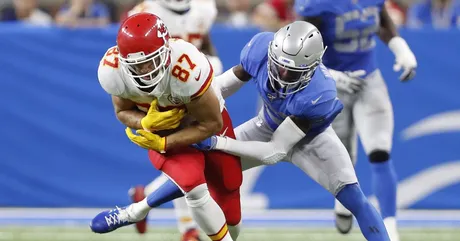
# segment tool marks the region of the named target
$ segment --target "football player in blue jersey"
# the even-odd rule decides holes
[[[265,104],[258,115],[235,129],[237,140],[219,136],[214,136],[196,145],[203,150],[219,150],[241,156],[243,171],[257,166],[274,164],[281,161],[290,162],[298,167],[332,194],[347,208],[351,211],[356,218],[366,239],[370,241],[389,241],[389,237],[381,217],[362,192],[359,185],[348,153],[330,125],[343,107],[336,95],[336,83],[321,62],[325,49],[321,34],[315,26],[307,22],[297,21],[282,28],[276,34],[267,32],[260,33],[253,37],[241,52],[240,63],[218,77],[215,82],[221,90],[224,97],[231,95],[252,78]],[[112,217],[110,211],[104,211],[92,220],[92,227],[105,232],[130,224],[126,217]],[[165,201],[175,198],[178,188],[169,181],[146,198],[150,207],[156,206]],[[145,211],[132,206],[131,210]]]
[[[404,82],[414,78],[417,65],[416,59],[405,40],[399,36],[395,27],[384,6],[384,0],[346,0],[342,1],[324,0],[297,0],[295,4],[295,10],[304,20],[314,24],[321,32],[328,50],[323,57],[323,62],[337,82],[338,96],[345,106],[332,125],[337,134],[346,147],[354,163],[356,163],[356,150],[357,134],[359,134],[362,144],[371,164],[373,190],[377,198],[385,225],[392,241],[399,241],[396,223],[396,209],[397,177],[390,156],[394,123],[392,107],[386,85],[378,68],[375,52],[376,36],[386,43],[395,56],[394,71],[401,71],[400,80]],[[348,233],[352,226],[352,214],[336,201],[336,226],[341,233]]]

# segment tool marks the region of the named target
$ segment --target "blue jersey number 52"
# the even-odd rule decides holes
[[[336,24],[336,41],[334,45],[335,50],[339,52],[348,52],[348,53],[360,51],[366,51],[373,48],[375,45],[375,41],[372,35],[379,30],[379,8],[376,6],[372,6],[361,10],[354,10],[336,17],[335,26]],[[361,25],[369,25],[363,28],[362,29]]]

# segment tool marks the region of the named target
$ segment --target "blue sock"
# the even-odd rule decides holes
[[[362,192],[358,184],[348,184],[337,194],[336,198],[349,210],[350,210],[355,217],[366,240],[371,241],[390,241],[389,237],[381,217],[377,211],[369,202],[365,196]]]
[[[371,163],[372,175],[372,184],[374,193],[379,203],[381,214],[383,218],[390,217],[394,217],[396,214],[396,205],[397,183],[397,176],[391,159],[385,162]]]
[[[169,179],[157,189],[153,192],[147,196],[147,202],[150,207],[156,207],[161,205],[162,204],[180,197],[184,196],[184,195],[181,190],[177,187],[177,185],[170,180]]]

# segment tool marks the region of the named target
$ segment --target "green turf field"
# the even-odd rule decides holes
[[[66,241],[101,241],[105,240],[122,241],[134,241],[139,240],[160,241],[179,241],[179,235],[175,229],[150,229],[146,235],[140,236],[130,227],[121,229],[109,234],[93,234],[87,228],[75,227],[7,227],[4,226],[0,228],[0,240],[15,241],[49,241],[53,240]],[[331,228],[324,228],[316,229],[307,228],[303,229],[297,228],[293,229],[263,228],[248,228],[243,230],[238,241],[252,241],[256,240],[273,241],[288,241],[292,240],[311,241],[364,241],[362,235],[355,229],[351,234],[345,235],[341,235]],[[415,229],[401,229],[401,241],[460,241],[460,229],[429,229],[431,228]],[[205,238],[202,240],[209,240]]]

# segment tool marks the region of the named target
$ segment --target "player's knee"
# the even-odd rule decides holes
[[[388,151],[380,150],[375,150],[371,152],[369,156],[369,159],[371,163],[380,163],[388,161],[390,159],[390,155]]]
[[[202,184],[185,193],[186,201],[189,207],[200,207],[204,205],[211,197],[206,184]]]

